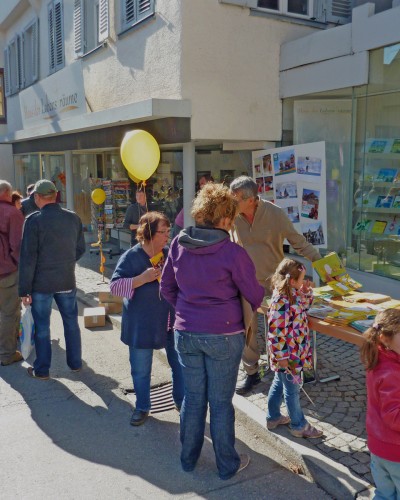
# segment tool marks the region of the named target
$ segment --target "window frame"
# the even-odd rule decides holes
[[[257,10],[260,10],[261,12],[265,12],[299,18],[304,19],[310,19],[314,17],[315,0],[306,0],[308,5],[307,6],[308,14],[301,14],[293,12],[288,11],[288,4],[289,0],[277,0],[278,4],[278,9],[272,9],[258,6],[259,2],[257,1]]]
[[[37,18],[29,23],[22,32],[21,39],[21,53],[20,51],[21,58],[20,62],[21,72],[21,76],[20,89],[26,88],[35,83],[39,78],[39,51],[40,47],[39,42],[39,19]],[[31,30],[30,40],[32,44],[28,47],[30,53],[26,55],[26,38]],[[30,75],[27,70],[27,66],[30,62]]]

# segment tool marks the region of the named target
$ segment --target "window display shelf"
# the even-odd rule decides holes
[[[400,215],[400,208],[389,208],[371,207],[360,207],[362,213],[387,213],[395,215],[396,214]]]

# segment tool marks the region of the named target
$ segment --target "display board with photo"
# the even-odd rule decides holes
[[[273,202],[284,210],[287,216],[299,233],[303,234],[309,242],[318,247],[327,247],[326,170],[325,142],[312,143],[297,145],[268,150],[254,151],[252,155],[253,161],[253,177],[257,183],[259,196],[262,199]]]

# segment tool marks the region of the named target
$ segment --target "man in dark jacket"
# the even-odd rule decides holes
[[[25,306],[31,304],[35,327],[35,336],[36,358],[32,367],[28,368],[28,374],[33,377],[45,380],[49,379],[49,372],[51,361],[50,319],[53,297],[63,318],[67,364],[72,371],[78,371],[82,368],[81,347],[81,337],[78,322],[78,312],[76,296],[75,263],[85,252],[85,244],[81,220],[74,212],[62,208],[56,203],[57,189],[50,180],[40,180],[35,185],[34,192],[35,202],[40,210],[27,217],[24,228],[21,251],[19,282],[19,292]]]
[[[137,189],[136,194],[136,203],[131,204],[127,209],[125,216],[123,227],[131,230],[131,247],[137,244],[136,235],[136,231],[139,226],[139,221],[142,215],[147,214],[146,195],[144,189]]]
[[[22,360],[22,355],[17,349],[17,326],[19,326],[20,316],[20,301],[18,295],[18,264],[24,219],[20,211],[11,203],[12,191],[11,185],[6,181],[0,179],[0,360],[2,367]]]
[[[39,211],[39,207],[37,206],[35,202],[33,190],[35,185],[33,184],[29,184],[26,189],[27,197],[22,200],[21,205],[21,211],[26,218],[29,215],[34,212]]]

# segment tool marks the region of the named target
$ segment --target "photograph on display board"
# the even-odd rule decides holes
[[[264,158],[262,159],[263,163],[263,174],[266,175],[272,175],[273,171],[272,164],[271,154],[268,154],[262,157]]]
[[[292,223],[296,223],[300,222],[300,217],[299,210],[298,206],[289,206],[287,207],[283,207],[284,212],[285,212],[289,219]]]
[[[267,192],[273,191],[273,176],[268,176],[264,178],[264,191]]]
[[[308,189],[303,188],[302,201],[301,216],[312,219],[318,219],[318,215],[320,196],[320,190]]]
[[[262,177],[258,177],[257,179],[256,177],[257,191],[259,194],[264,193],[264,178]]]
[[[321,158],[312,157],[306,156],[302,156],[297,158],[297,172],[298,174],[314,176],[321,176],[322,162]]]
[[[323,230],[322,223],[320,222],[311,222],[309,223],[302,223],[301,226],[303,235],[308,242],[314,245],[325,245],[325,238]]]
[[[296,182],[292,181],[294,182],[277,182],[276,185],[276,199],[280,200],[283,199],[297,198],[297,186]]]
[[[256,177],[262,175],[262,171],[261,160],[257,160],[257,161],[254,165],[254,176]]]
[[[295,152],[294,148],[289,150],[283,151],[273,154],[274,173],[276,176],[281,175],[288,174],[297,172],[296,171],[295,156]]]

